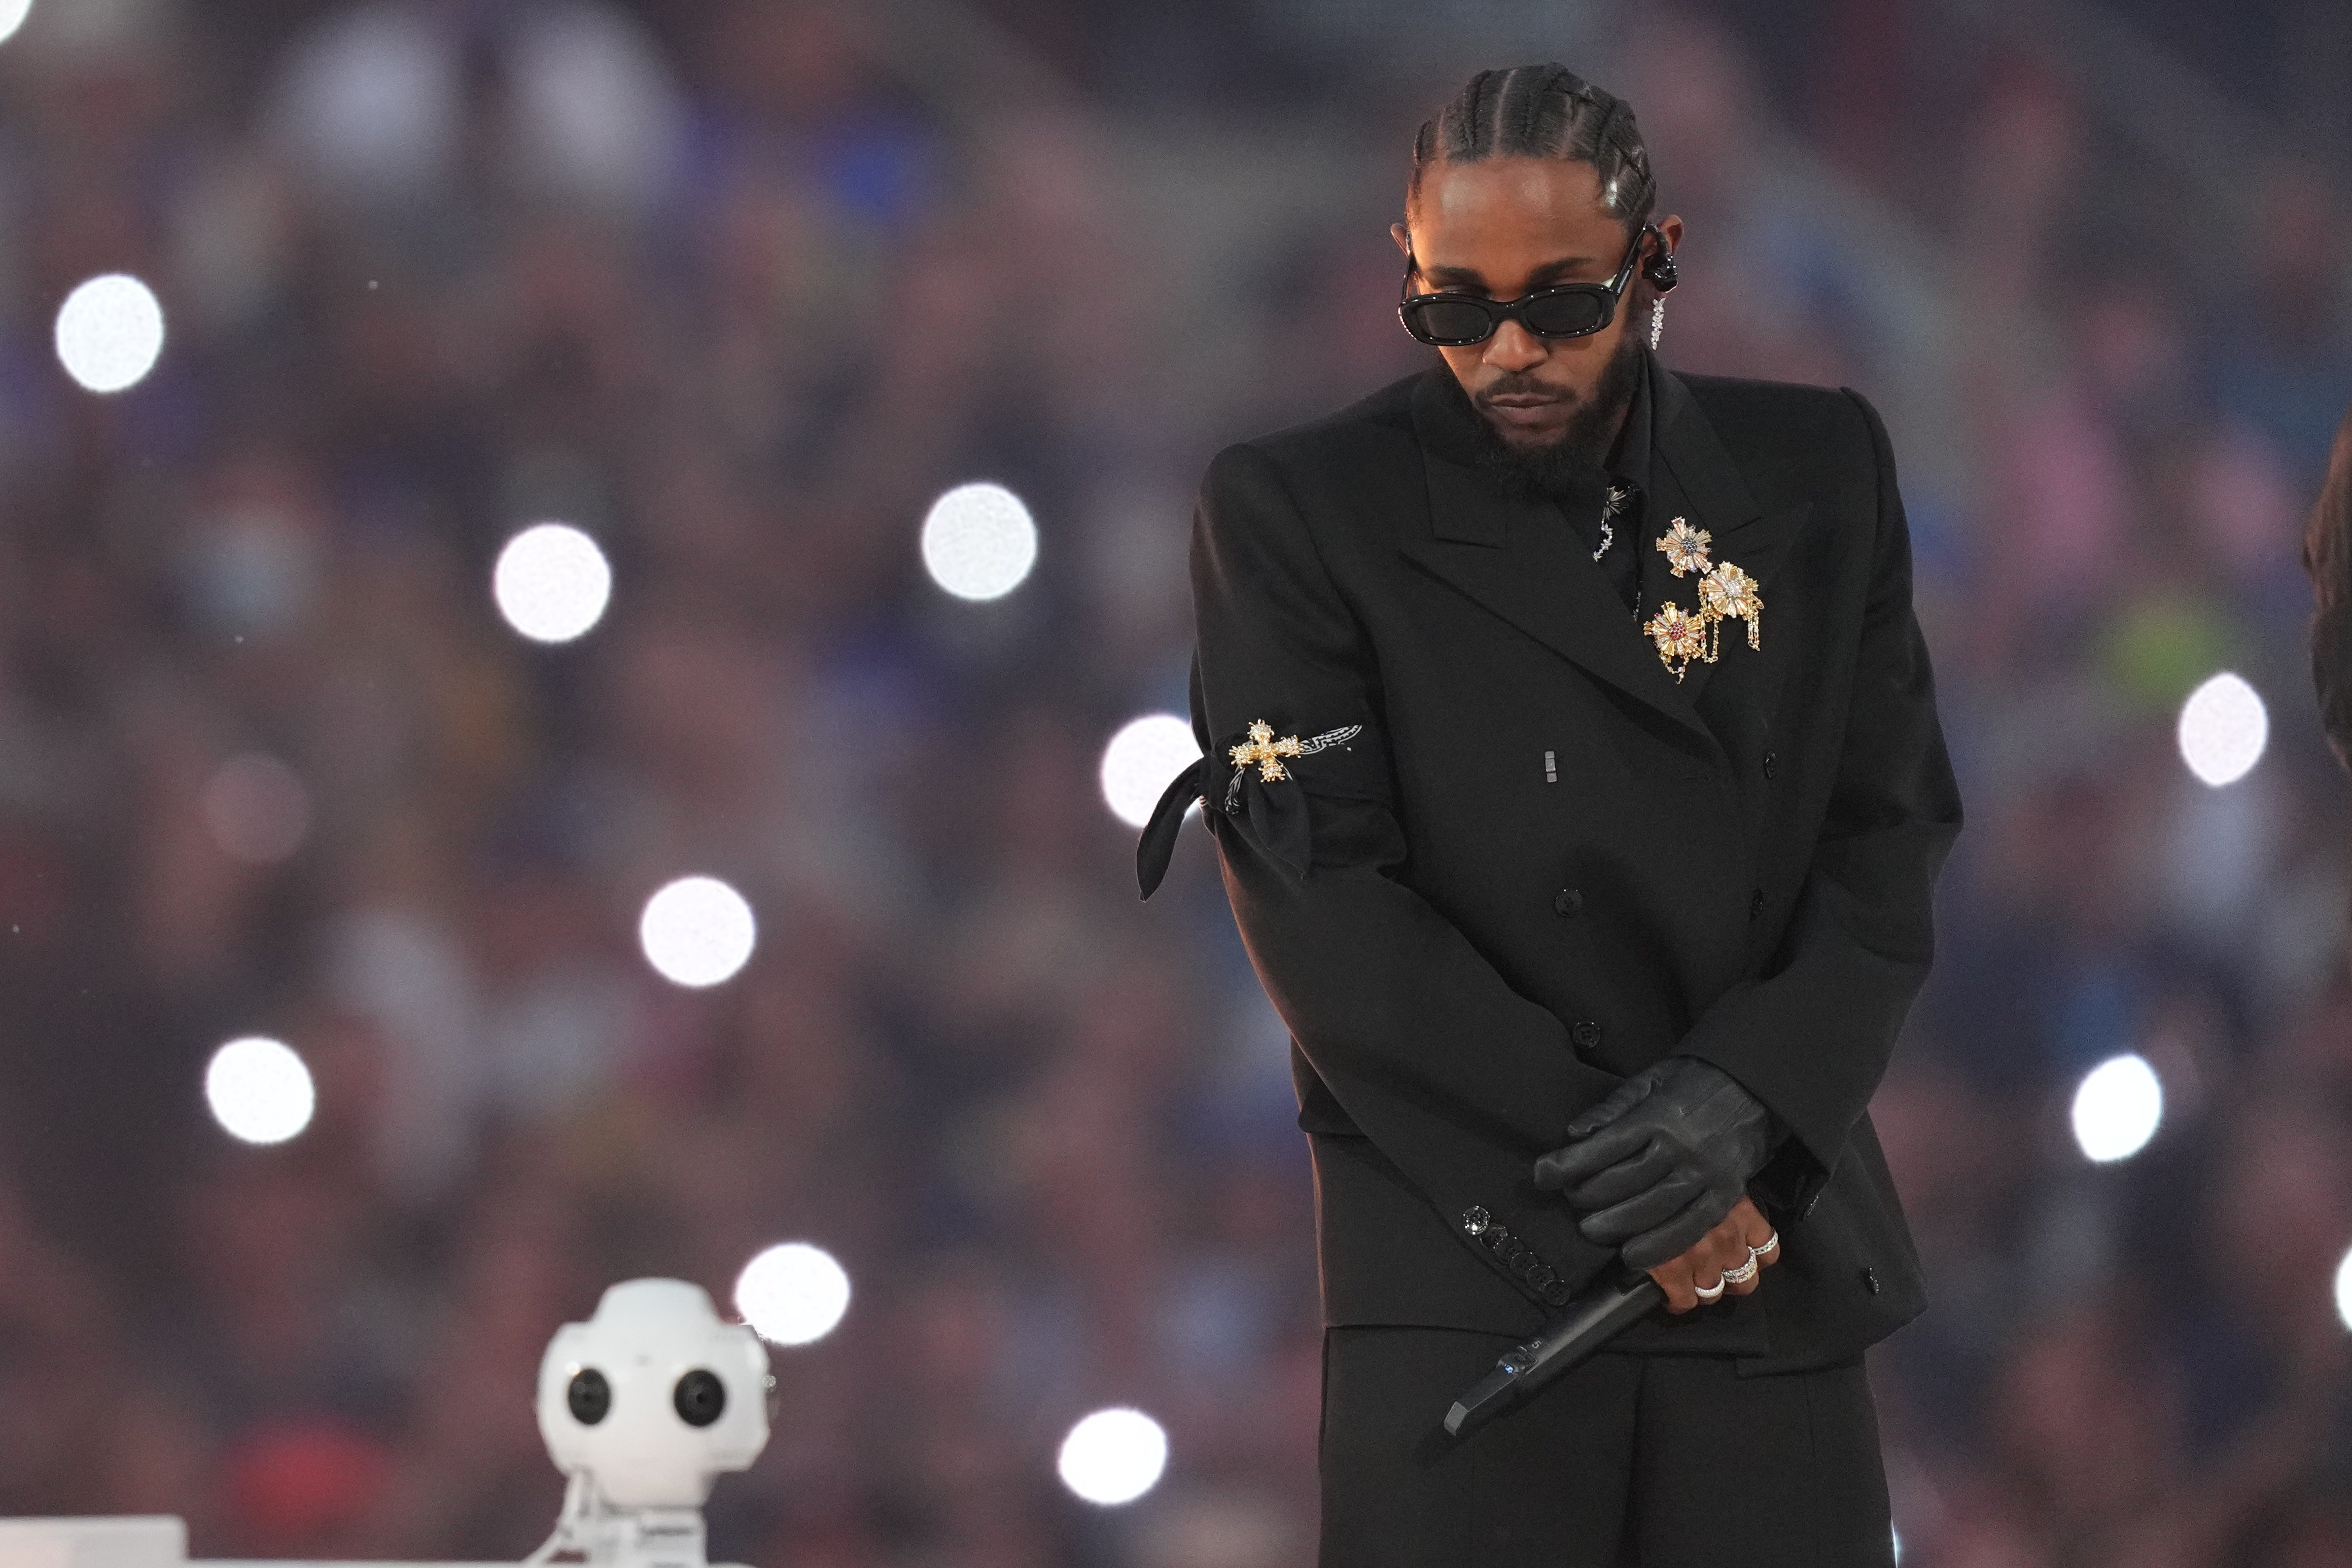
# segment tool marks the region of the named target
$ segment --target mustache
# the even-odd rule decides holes
[[[1551,398],[1570,403],[1580,401],[1574,391],[1540,381],[1529,373],[1521,372],[1506,374],[1478,392],[1474,401],[1484,406],[1498,397],[1528,395]]]

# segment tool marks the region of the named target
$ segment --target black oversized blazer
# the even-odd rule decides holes
[[[1291,1032],[1303,1126],[1313,1137],[1326,1322],[1526,1332],[1611,1262],[1529,1173],[1571,1118],[1630,1072],[1676,1051],[1713,1061],[1761,1099],[1789,1134],[1754,1188],[1788,1243],[1755,1295],[1631,1330],[1624,1349],[1732,1353],[1749,1374],[1817,1366],[1854,1354],[1923,1310],[1916,1258],[1865,1108],[1931,956],[1930,886],[1961,820],[1911,598],[1909,540],[1884,425],[1855,392],[1672,373],[1653,366],[1654,500],[1712,535],[1713,560],[1741,566],[1761,587],[1760,649],[1728,622],[1717,658],[1675,682],[1552,502],[1519,499],[1442,452],[1439,366],[1319,422],[1223,451],[1208,469],[1192,544],[1198,638],[1193,722],[1222,787],[1224,752],[1255,720],[1302,737],[1361,725],[1346,747],[1293,759],[1277,783],[1251,772],[1209,813],[1232,905],[1258,976]],[[1307,805],[1312,866],[1301,877],[1245,825],[1245,793]],[[1673,579],[1652,523],[1640,570],[1645,615],[1667,596],[1695,606],[1694,579]]]

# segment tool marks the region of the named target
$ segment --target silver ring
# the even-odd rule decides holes
[[[1723,1295],[1727,1288],[1727,1274],[1725,1280],[1720,1280],[1712,1289],[1697,1286],[1694,1281],[1694,1291],[1698,1300],[1703,1303],[1715,1301]]]
[[[1775,1228],[1764,1244],[1749,1248],[1751,1259],[1764,1256],[1777,1249],[1780,1244],[1780,1239]]]
[[[1760,1266],[1752,1255],[1747,1261],[1737,1267],[1724,1271],[1722,1279],[1726,1284],[1743,1284],[1756,1276]]]

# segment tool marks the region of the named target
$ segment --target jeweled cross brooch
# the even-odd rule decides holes
[[[1272,726],[1261,719],[1247,727],[1245,742],[1229,747],[1229,756],[1236,771],[1234,777],[1236,782],[1246,768],[1254,764],[1259,767],[1261,782],[1276,782],[1290,777],[1281,758],[1312,756],[1329,747],[1345,746],[1362,731],[1361,724],[1345,726],[1328,730],[1304,740],[1296,736],[1276,738]]]
[[[1261,781],[1271,782],[1286,779],[1288,775],[1280,759],[1286,757],[1297,757],[1303,753],[1304,745],[1297,735],[1276,738],[1271,726],[1263,719],[1252,723],[1246,730],[1247,741],[1229,747],[1229,757],[1235,768],[1244,768],[1253,764],[1259,766]]]

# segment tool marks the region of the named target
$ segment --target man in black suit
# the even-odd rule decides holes
[[[1294,1071],[1315,1160],[1326,1326],[1322,1563],[1334,1565],[1883,1564],[1892,1560],[1888,1505],[1861,1352],[1923,1309],[1918,1266],[1865,1109],[1931,956],[1930,885],[1961,820],[1910,595],[1908,538],[1884,427],[1856,393],[1668,372],[1652,354],[1681,220],[1651,221],[1654,187],[1631,110],[1560,67],[1483,73],[1418,139],[1405,224],[1405,321],[1444,361],[1323,421],[1223,451],[1210,467],[1194,530],[1195,727],[1208,756],[1164,800],[1139,855],[1148,893],[1195,795],[1206,805],[1233,909],[1259,976],[1294,1037]],[[1455,1443],[1439,1430],[1450,1402],[1550,1312],[1622,1265],[1652,1271],[1667,1306],[1516,1412]]]

